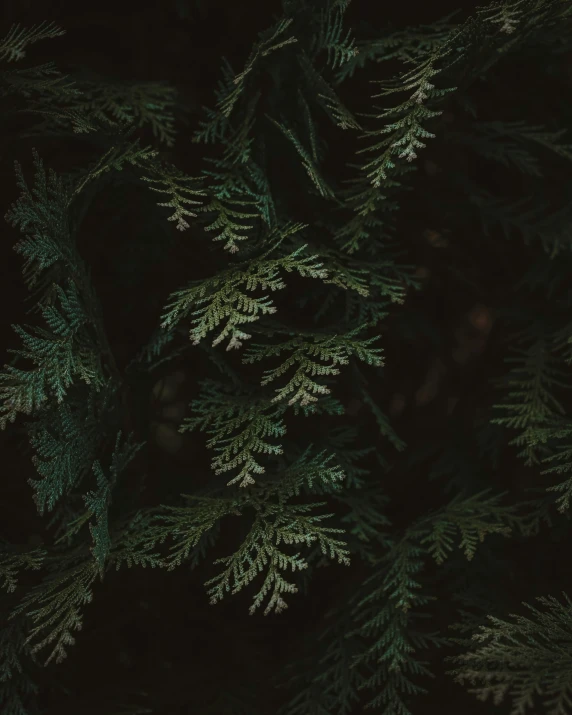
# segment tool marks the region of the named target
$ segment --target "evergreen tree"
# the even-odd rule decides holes
[[[210,661],[196,657],[195,691],[181,673],[174,679],[186,697],[180,705],[160,695],[161,675],[132,677],[119,693],[104,685],[89,706],[99,713],[278,713],[282,715],[350,715],[368,710],[384,715],[467,711],[489,696],[500,713],[572,714],[572,609],[563,562],[572,487],[570,212],[572,3],[568,0],[503,0],[413,26],[379,26],[368,2],[283,0],[270,21],[231,59],[223,57],[212,103],[198,112],[167,82],[106,77],[98,68],[76,67],[64,75],[55,62],[36,64],[26,56],[32,46],[59,42],[65,30],[55,22],[6,27],[0,43],[3,158],[15,159],[14,199],[5,203],[7,235],[12,227],[28,300],[25,323],[14,300],[4,306],[12,326],[0,380],[0,423],[4,449],[17,451],[28,490],[41,536],[34,540],[3,516],[0,555],[0,703],[2,715],[53,713],[78,682],[70,660],[113,585],[135,583],[147,566],[160,589],[172,589],[171,571],[194,596],[195,575],[209,604],[199,608],[217,659],[230,651],[233,667],[221,685]],[[200,22],[208,10],[201,2],[171,2],[179,22]],[[248,628],[271,631],[284,652],[270,661]],[[256,626],[219,628],[224,608],[250,613]],[[117,585],[106,617],[128,621]],[[0,499],[6,511],[21,508],[8,483]],[[527,606],[532,616],[511,615],[536,596],[542,608]],[[121,340],[134,324],[139,334],[133,345]],[[117,226],[122,240],[104,242]],[[163,280],[141,285],[145,273]]]

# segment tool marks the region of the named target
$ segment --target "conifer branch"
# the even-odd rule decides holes
[[[82,610],[92,599],[92,586],[98,574],[96,562],[90,559],[53,574],[26,594],[10,616],[11,620],[21,614],[26,614],[33,625],[25,641],[32,644],[32,655],[49,646],[50,651],[45,666],[53,660],[59,664],[67,655],[66,649],[76,643],[72,632],[81,630],[83,621]]]
[[[480,626],[467,643],[467,652],[449,659],[458,665],[456,669],[451,671],[457,682],[474,686],[469,689],[481,701],[491,700],[496,707],[509,699],[511,715],[522,715],[537,711],[541,702],[546,715],[563,715],[567,712],[572,694],[572,653],[570,646],[572,635],[572,603],[565,593],[563,603],[551,596],[537,598],[542,609],[524,603],[531,617],[511,613],[511,621],[489,616],[487,625]]]
[[[377,367],[383,364],[380,356],[381,348],[371,348],[370,345],[377,340],[377,336],[357,341],[355,337],[365,326],[358,326],[344,335],[333,335],[299,336],[280,344],[254,344],[247,350],[243,359],[243,363],[252,363],[286,352],[292,353],[279,367],[265,371],[260,385],[265,386],[286,373],[292,367],[296,367],[296,372],[284,387],[275,390],[278,394],[273,398],[272,403],[287,399],[290,406],[299,401],[303,405],[318,401],[316,395],[330,394],[329,388],[316,382],[313,377],[319,375],[327,376],[339,374],[338,365],[348,365],[350,356],[355,356],[360,360]]]
[[[278,275],[281,270],[288,272],[295,271],[304,277],[326,278],[327,274],[322,268],[322,264],[316,261],[316,256],[303,256],[304,244],[285,257],[267,258],[268,252],[261,257],[222,271],[217,275],[204,281],[197,281],[188,288],[174,292],[163,316],[161,326],[168,327],[175,325],[191,313],[192,317],[191,340],[197,344],[224,321],[224,326],[212,343],[214,347],[230,336],[226,350],[241,347],[242,341],[252,337],[240,328],[242,324],[257,321],[260,315],[269,315],[277,311],[270,296],[252,297],[248,294],[259,288],[274,291],[283,289],[286,285]],[[301,223],[284,227],[279,232],[279,242],[303,228]]]
[[[22,60],[25,56],[25,50],[27,46],[44,39],[50,39],[64,35],[65,31],[53,22],[44,22],[29,28],[25,28],[18,24],[12,26],[7,35],[0,39],[0,60],[6,60],[9,62]]]

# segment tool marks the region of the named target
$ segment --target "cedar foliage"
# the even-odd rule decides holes
[[[572,713],[572,611],[564,555],[572,490],[570,210],[572,5],[568,0],[502,0],[407,27],[378,22],[368,2],[282,0],[267,25],[245,37],[232,58],[220,57],[220,75],[201,111],[169,82],[107,76],[98,69],[29,60],[36,45],[60,42],[66,28],[49,21],[5,27],[0,44],[3,158],[16,161],[4,214],[22,272],[26,311],[6,300],[6,363],[0,373],[0,421],[4,452],[20,460],[2,488],[2,527],[0,559],[0,706],[6,715],[72,712],[123,713],[278,713],[282,715],[411,715],[428,711],[481,712],[478,701],[509,715]],[[177,419],[175,448],[162,452],[156,386],[177,371],[187,379],[186,413]],[[99,657],[118,652],[118,683],[100,682],[89,656],[99,626],[110,636]],[[202,3],[171,3],[180,23],[205,19]],[[163,630],[196,652],[173,665]],[[153,637],[146,664],[134,644]],[[83,690],[74,706],[65,701],[81,681]],[[178,629],[181,612],[196,629]],[[156,670],[176,667],[168,679]]]

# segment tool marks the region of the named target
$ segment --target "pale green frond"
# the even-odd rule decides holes
[[[13,25],[5,36],[0,39],[0,60],[5,60],[9,62],[22,60],[25,56],[27,46],[44,39],[51,39],[65,34],[65,31],[53,22],[42,22],[41,24],[26,28],[18,24]]]

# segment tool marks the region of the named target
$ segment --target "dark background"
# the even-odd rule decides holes
[[[286,663],[296,659],[305,640],[349,582],[364,578],[359,566],[346,571],[336,565],[316,572],[309,593],[295,598],[289,610],[279,616],[248,615],[251,594],[248,589],[216,606],[209,606],[202,584],[211,574],[209,557],[196,571],[153,572],[136,568],[108,574],[104,582],[96,585],[93,604],[85,610],[85,625],[66,662],[39,672],[40,702],[46,715],[106,714],[113,704],[140,702],[162,715],[243,712],[215,704],[215,694],[225,690],[241,693],[252,713],[275,714],[283,696],[270,684]],[[220,75],[220,57],[225,54],[236,68],[245,60],[258,31],[268,27],[281,5],[277,0],[245,3],[217,0],[168,0],[149,4],[9,1],[2,3],[0,30],[5,33],[14,22],[29,25],[51,19],[67,30],[66,36],[29,48],[29,60],[53,60],[62,71],[85,66],[102,74],[125,79],[165,80],[177,87],[189,108],[190,126],[196,121],[201,105],[213,105],[213,89]],[[120,364],[142,343],[167,295],[189,278],[188,266],[198,260],[191,231],[181,235],[169,226],[165,242],[168,249],[151,261],[143,275],[130,279],[117,273],[114,251],[122,226],[103,232],[96,222],[83,238],[103,307],[112,344]],[[39,543],[46,522],[35,514],[27,479],[33,474],[29,459],[17,451],[13,435],[2,433],[3,469],[0,514],[1,534],[13,542]],[[458,7],[456,2],[440,0],[434,3],[353,1],[347,16],[348,25],[378,27],[430,23]],[[527,546],[526,557],[517,542],[502,558],[513,558],[518,576],[502,589],[513,592],[515,604],[539,594],[559,593],[565,583],[548,558],[541,557],[545,542]],[[5,225],[0,249],[1,353],[15,344],[10,324],[25,322],[23,308],[26,291],[20,276],[21,260],[11,250],[17,234]],[[172,489],[165,486],[167,479],[181,486],[192,474],[209,472],[208,455],[201,461],[190,447],[175,457],[167,457],[156,448],[150,453],[151,502],[161,501]],[[407,410],[400,423],[400,434],[409,444],[441,438],[452,428],[446,412],[447,387],[429,409]],[[416,712],[487,713],[498,711],[490,704],[479,704],[446,676],[438,676]],[[444,283],[408,306],[431,306],[451,336],[479,302],[476,296],[464,295],[453,305]],[[470,362],[465,373],[457,375],[454,391],[486,401],[488,367],[499,362],[494,329],[484,362]],[[29,168],[31,141],[23,140],[6,147],[0,159],[0,175],[4,208],[17,197],[12,166],[16,158]],[[114,309],[122,292],[134,288],[143,295],[157,296],[148,313],[123,315]],[[403,392],[411,396],[419,389],[431,359],[419,366],[406,354],[400,376]],[[171,153],[173,160],[190,172],[200,152],[190,141],[183,128]],[[518,482],[524,471],[519,462],[509,461],[508,471],[498,470],[505,487]],[[65,163],[58,145],[41,149],[47,165]],[[394,515],[397,524],[424,507],[425,495],[421,492],[416,503],[408,502],[407,513]],[[221,554],[234,543],[233,534],[223,534]],[[464,2],[462,17],[477,4]],[[394,496],[405,498],[405,481]],[[536,563],[531,575],[526,562]],[[99,217],[105,217],[105,200]],[[391,344],[386,361],[391,364]],[[385,396],[387,408],[393,395]]]

